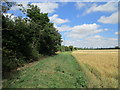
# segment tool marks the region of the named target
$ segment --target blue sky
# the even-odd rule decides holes
[[[32,2],[34,3],[28,2],[21,2],[26,9],[27,7],[27,3],[32,3],[30,4],[37,5],[40,9],[41,7],[41,12],[45,13],[49,13],[48,14],[50,21],[51,22],[53,22],[55,27],[58,29],[62,36],[63,40],[63,44],[68,46],[71,45],[78,47],[113,47],[117,45],[118,45],[118,13],[117,8],[118,10],[117,3],[109,2],[61,2],[55,3],[57,2],[49,3],[40,3]],[[19,16],[26,17],[19,11],[19,7],[17,6],[13,6],[11,9],[7,14],[11,14],[12,13],[14,14],[13,17],[15,16]]]

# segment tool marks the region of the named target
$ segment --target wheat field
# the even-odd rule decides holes
[[[89,83],[88,82],[88,87],[91,88],[96,87],[96,88],[100,87],[107,88],[114,88],[118,87],[118,50],[77,50],[72,53],[73,57],[74,55],[76,59],[82,68],[82,69],[84,72],[86,76]]]

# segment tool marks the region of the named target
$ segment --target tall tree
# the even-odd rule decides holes
[[[14,21],[8,17],[2,15],[3,19],[2,21],[3,29],[2,27],[3,41],[2,47],[3,55],[3,72],[7,72],[20,66],[25,62],[27,62],[33,60],[38,60],[40,55],[51,55],[55,54],[56,51],[58,51],[58,49],[61,44],[61,36],[52,23],[49,22],[48,14],[46,13],[41,13],[39,8],[37,6],[29,5],[28,5],[29,7],[26,11],[27,18],[17,17]]]

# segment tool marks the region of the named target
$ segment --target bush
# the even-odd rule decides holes
[[[16,69],[16,68],[21,66],[25,63],[24,58],[19,58],[13,57],[9,58],[11,57],[3,57],[3,61],[4,60],[2,64],[2,70],[3,74],[6,72],[10,72],[12,70]]]

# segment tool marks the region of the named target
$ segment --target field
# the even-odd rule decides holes
[[[118,86],[118,50],[76,50],[78,51],[68,52],[61,52],[56,55],[47,57],[35,62],[28,64],[23,67],[18,68],[16,72],[12,73],[10,77],[6,79],[3,80],[3,88],[87,88],[117,88]]]
[[[65,52],[57,55],[48,57],[42,60],[41,60],[29,65],[26,65],[26,67],[20,68],[17,70],[16,74],[12,75],[12,76],[5,80],[3,80],[3,88],[73,88],[86,87],[87,85],[84,75],[85,74],[81,72],[81,69],[79,65],[76,61],[74,57],[72,56],[70,52]]]
[[[82,69],[82,70],[85,74],[88,82],[89,82],[87,87],[91,88],[95,87],[99,88],[98,87],[110,88],[114,88],[118,87],[118,50],[77,50],[79,51],[75,51],[71,54],[76,58]]]

